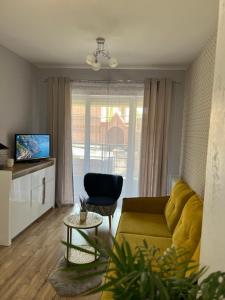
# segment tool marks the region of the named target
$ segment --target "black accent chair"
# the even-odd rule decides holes
[[[87,173],[84,177],[84,186],[85,190],[89,196],[87,200],[87,210],[98,213],[103,216],[108,216],[109,220],[109,226],[111,230],[111,217],[113,217],[117,205],[117,201],[120,196],[122,190],[123,182],[123,177],[119,175],[113,175],[97,173]]]

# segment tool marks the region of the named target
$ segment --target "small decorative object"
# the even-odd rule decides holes
[[[80,196],[80,223],[84,223],[86,220],[88,212],[86,203],[86,199],[85,198],[81,198]]]
[[[14,165],[14,159],[10,158],[8,160],[7,158],[7,163],[6,164],[8,168],[12,168]]]
[[[4,145],[0,143],[0,167],[2,167],[6,165],[6,162],[8,158],[8,147],[7,147]]]
[[[96,37],[97,47],[93,54],[88,54],[86,59],[86,63],[91,66],[94,71],[99,71],[101,68],[101,63],[103,60],[107,60],[108,66],[111,68],[115,68],[118,66],[118,62],[116,58],[112,57],[111,56],[109,52],[105,48],[105,38],[99,37],[97,39]]]

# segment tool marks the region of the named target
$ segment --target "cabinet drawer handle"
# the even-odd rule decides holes
[[[43,187],[42,198],[42,204],[44,205],[45,204],[46,196],[46,179],[45,176],[42,180]]]

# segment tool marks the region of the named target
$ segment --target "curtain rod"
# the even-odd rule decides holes
[[[76,80],[70,79],[71,82],[78,83],[126,83],[130,84],[128,83],[139,84],[144,84],[145,80]],[[172,83],[175,84],[177,84],[178,85],[182,83],[182,82],[173,81],[172,79]],[[48,78],[47,78],[43,81],[46,82],[47,82]],[[160,79],[155,79],[158,81],[160,81]]]

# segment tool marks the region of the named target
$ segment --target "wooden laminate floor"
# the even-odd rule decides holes
[[[32,300],[30,299],[40,300],[60,299],[67,300],[71,299],[84,300],[98,300],[100,296],[96,295],[83,297],[65,298],[57,296],[55,290],[48,281],[48,277],[60,258],[64,255],[65,247],[61,244],[61,240],[66,238],[66,229],[63,223],[63,218],[74,210],[74,208],[63,207],[65,208],[53,209],[33,224],[17,237],[13,241],[11,247],[4,247],[0,246],[0,300]],[[99,236],[105,239],[109,239],[109,230],[107,217],[105,217],[103,223],[99,228]],[[119,221],[120,211],[118,210],[115,214],[112,225],[112,233],[115,233]],[[78,244],[82,243],[81,237],[73,230],[73,242]],[[93,233],[89,231],[90,235]]]

